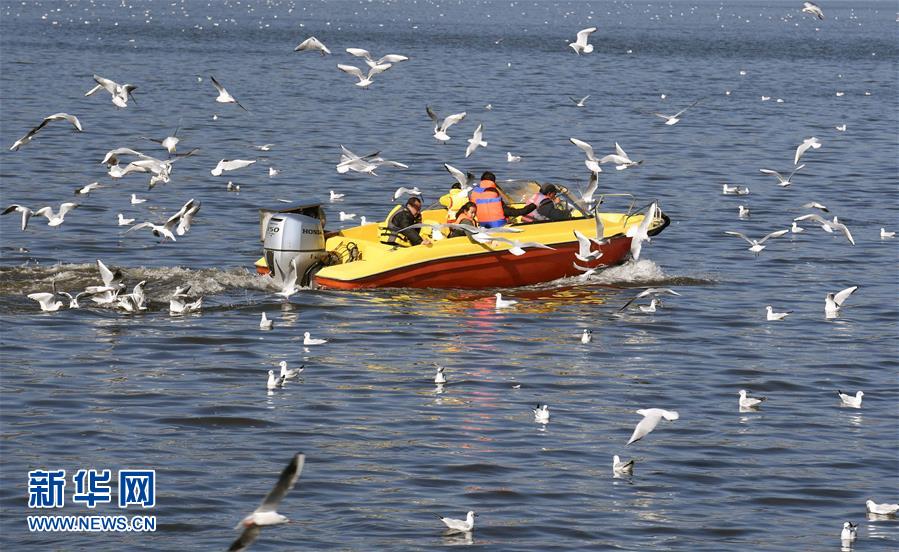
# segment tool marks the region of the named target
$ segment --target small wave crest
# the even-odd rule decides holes
[[[585,279],[581,277],[563,279],[569,284],[574,283],[578,285],[595,284],[625,287],[671,286],[684,285],[703,285],[716,283],[714,279],[685,276],[668,275],[654,260],[642,259],[637,261],[631,260],[621,265],[611,267],[598,271]]]

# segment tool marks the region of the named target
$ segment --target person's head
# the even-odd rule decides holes
[[[453,184],[450,189],[453,190],[461,190],[461,184],[457,182]]]
[[[482,174],[481,179],[483,181],[490,181],[495,183],[496,182],[496,178],[495,174],[489,171],[486,171]]]
[[[406,201],[406,205],[408,208],[414,215],[419,213],[421,211],[421,207],[422,203],[420,198],[413,196]]]
[[[558,188],[552,184],[546,184],[542,186],[540,192],[541,194],[551,199],[554,199],[558,193]]]
[[[462,205],[457,212],[457,217],[464,214],[469,216],[467,217],[472,219],[476,215],[477,209],[476,204],[470,201]]]

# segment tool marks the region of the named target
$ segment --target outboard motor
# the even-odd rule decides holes
[[[307,277],[308,269],[326,256],[323,226],[322,220],[308,215],[293,213],[272,213],[265,226],[263,246],[265,260],[274,278],[279,279],[290,270],[290,263],[296,258],[299,285],[308,285]]]

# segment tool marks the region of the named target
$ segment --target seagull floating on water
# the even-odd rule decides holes
[[[262,312],[260,321],[259,325],[260,329],[267,330],[272,329],[273,325],[273,321],[267,318],[266,313]]]
[[[856,285],[842,290],[836,293],[827,293],[825,300],[825,314],[827,319],[835,318],[838,316],[844,302],[860,287]]]
[[[469,511],[466,516],[466,520],[462,520],[445,517],[435,514],[444,524],[447,528],[447,533],[468,533],[472,531],[474,526],[474,519],[478,514],[473,511]]]
[[[739,204],[738,209],[738,217],[741,219],[747,219],[750,217],[751,213],[749,208]]]
[[[584,329],[581,338],[581,343],[584,344],[589,344],[592,340],[592,330],[588,329]]]
[[[280,503],[289,491],[293,488],[301,473],[305,462],[305,454],[299,453],[293,456],[291,461],[282,472],[277,482],[263,500],[261,505],[237,524],[236,529],[244,528],[243,532],[229,547],[228,552],[237,552],[245,550],[254,542],[259,535],[262,527],[286,523],[290,520],[276,511]]]
[[[279,363],[280,369],[280,376],[284,381],[298,377],[305,369],[305,365],[301,365],[300,368],[294,369],[288,369],[286,360]]]
[[[745,389],[739,390],[739,407],[741,410],[752,409],[759,407],[759,405],[767,399],[764,397],[750,397]]]
[[[657,408],[644,409],[638,410],[635,412],[644,417],[637,425],[630,439],[626,444],[628,445],[643,438],[654,430],[662,418],[671,421],[679,419],[679,414],[675,411],[669,411]]]
[[[509,300],[503,299],[501,293],[497,292],[495,295],[496,300],[495,303],[495,307],[498,309],[511,307],[519,302],[515,300]]]
[[[840,390],[837,391],[840,400],[842,405],[854,408],[861,408],[862,404],[862,399],[864,395],[864,392],[860,390],[854,395],[845,394]]]
[[[444,371],[444,367],[438,365],[434,379],[434,383],[438,385],[446,384],[447,380]]]
[[[850,543],[856,540],[857,534],[857,524],[853,525],[852,523],[847,521],[848,522],[844,522],[843,527],[841,533],[841,541]]]
[[[550,419],[550,415],[547,404],[542,405],[538,404],[536,409],[532,409],[534,414],[536,423],[544,424],[548,424]]]
[[[867,512],[874,514],[892,516],[899,512],[899,504],[883,503],[879,504],[870,499],[867,499],[866,504]]]
[[[507,152],[507,162],[511,163],[520,162],[522,158],[521,157],[521,156],[514,155],[510,152]]]
[[[613,474],[618,475],[628,475],[632,474],[636,462],[632,459],[626,462],[621,461],[618,455],[613,455]]]
[[[773,306],[769,305],[765,307],[767,313],[766,317],[768,321],[778,321],[782,320],[792,313],[792,311],[780,312],[773,312]]]
[[[881,227],[880,232],[880,237],[883,241],[883,239],[888,239],[893,238],[897,235],[895,231],[886,231],[885,228]]]
[[[63,302],[59,301],[54,301],[55,297],[55,293],[43,292],[38,293],[27,294],[28,298],[38,302],[40,305],[41,311],[46,312],[54,312],[59,310],[63,306]]]
[[[310,332],[304,332],[304,338],[303,343],[305,346],[320,345],[324,344],[328,342],[328,340],[316,338],[312,338]]]
[[[736,185],[732,186],[728,186],[726,183],[722,185],[722,195],[749,195],[750,191],[748,187]]]

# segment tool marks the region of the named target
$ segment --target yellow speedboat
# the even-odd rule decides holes
[[[574,216],[572,220],[511,224],[522,232],[502,235],[520,242],[536,242],[552,248],[526,248],[523,254],[513,254],[514,244],[497,241],[478,242],[468,236],[445,238],[428,227],[422,228],[422,236],[431,238],[432,244],[404,248],[382,244],[378,222],[327,233],[304,227],[298,233],[309,238],[305,244],[279,245],[290,231],[284,227],[285,217],[298,216],[304,219],[325,219],[320,206],[302,206],[282,211],[262,211],[263,239],[266,243],[265,256],[257,262],[257,269],[264,274],[273,265],[276,278],[290,273],[288,256],[303,256],[297,266],[297,277],[301,284],[311,283],[324,288],[349,289],[388,287],[453,288],[483,288],[524,286],[582,274],[586,270],[621,264],[630,257],[632,236],[646,219],[645,209],[635,209],[635,202],[629,194],[607,194],[599,198],[598,205],[614,197],[631,198],[627,211],[589,213],[589,208],[573,199],[558,185]],[[646,207],[654,216],[641,227],[651,236],[659,234],[670,221],[654,203]],[[582,250],[574,233],[575,229],[587,238],[594,238],[591,250],[601,252],[600,256],[583,261],[575,256]],[[423,222],[446,223],[446,211],[441,208],[422,211]],[[512,197],[540,188],[536,182],[518,182],[519,187]],[[507,183],[503,184],[506,191],[512,187]]]

